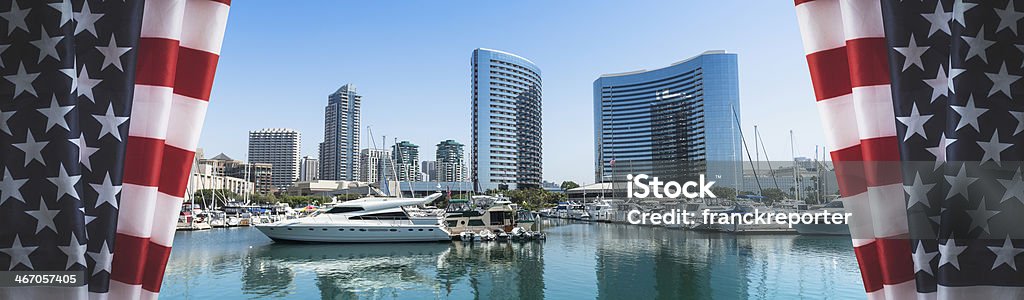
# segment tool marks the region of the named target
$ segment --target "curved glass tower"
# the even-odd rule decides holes
[[[603,75],[594,82],[595,173],[597,182],[623,182],[627,174],[646,174],[659,177],[662,181],[671,180],[682,182],[696,179],[698,175],[706,173],[709,181],[716,181],[717,186],[734,187],[741,174],[741,138],[737,121],[740,111],[738,86],[737,55],[722,51],[710,51],[661,69]]]
[[[472,179],[476,191],[503,188],[513,189],[540,187],[542,177],[541,90],[541,70],[530,60],[511,53],[497,50],[478,48],[472,53]]]

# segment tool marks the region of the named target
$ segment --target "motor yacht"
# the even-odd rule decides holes
[[[428,204],[441,197],[442,193],[436,193],[423,198],[399,198],[371,197],[348,201],[333,205],[330,209],[319,211],[305,218],[288,219],[266,224],[257,224],[257,228],[268,237],[277,241],[360,243],[387,242],[418,242],[447,241],[451,239],[449,232],[443,222],[444,215],[442,211],[418,209],[417,206]]]
[[[503,197],[481,196],[472,196],[472,204],[464,200],[451,200],[445,212],[445,220],[447,224],[447,229],[454,234],[460,234],[467,231],[474,232],[478,232],[482,230],[506,232],[511,231],[513,227],[518,226],[516,218],[517,211],[509,200]]]

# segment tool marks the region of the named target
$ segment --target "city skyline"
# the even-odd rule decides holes
[[[659,68],[710,49],[724,49],[740,55],[740,94],[745,112],[742,121],[749,143],[754,125],[759,125],[770,157],[777,161],[790,158],[788,130],[795,129],[798,156],[814,156],[814,145],[825,143],[814,105],[807,68],[792,68],[806,65],[792,8],[764,3],[667,3],[639,2],[626,6],[609,3],[571,2],[548,3],[527,1],[511,8],[492,3],[473,4],[478,9],[504,9],[510,13],[487,17],[476,14],[450,14],[444,21],[433,17],[445,11],[467,10],[466,6],[453,3],[410,3],[399,7],[365,3],[347,4],[311,1],[270,9],[266,6],[235,4],[229,29],[237,34],[227,36],[220,66],[201,145],[212,153],[222,152],[245,159],[244,131],[266,127],[292,127],[307,134],[301,155],[316,156],[322,130],[323,97],[343,83],[355,83],[364,97],[361,129],[371,126],[379,149],[382,136],[426,144],[441,140],[471,141],[468,126],[470,88],[466,83],[471,74],[466,62],[469,51],[479,47],[501,49],[530,58],[544,71],[544,180],[555,181],[572,180],[580,182],[593,182],[592,80],[601,74]],[[317,20],[339,9],[367,11],[325,26]],[[741,18],[773,26],[741,26],[720,20]],[[536,17],[530,24],[512,21],[524,13]],[[392,18],[383,21],[368,16],[386,11]],[[608,26],[606,19],[618,19],[631,26]],[[773,122],[781,114],[802,116],[783,122]],[[301,52],[298,57],[280,60],[281,54]],[[362,148],[374,147],[363,133]],[[689,26],[700,26],[702,31],[678,30]],[[420,155],[434,157],[430,146]],[[621,41],[610,44],[605,42],[610,35]],[[280,38],[267,44],[266,35]],[[343,46],[355,42],[362,44],[358,47]],[[625,57],[620,53],[644,53]],[[478,27],[467,24],[490,24]]]

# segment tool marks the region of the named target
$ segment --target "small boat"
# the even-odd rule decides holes
[[[478,234],[478,235],[482,241],[490,241],[495,240],[496,236],[493,232],[486,230],[481,230]]]

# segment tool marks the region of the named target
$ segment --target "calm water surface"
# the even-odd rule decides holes
[[[253,228],[237,228],[177,233],[161,292],[162,299],[271,299],[284,298],[307,299],[442,299],[728,299],[863,299],[864,291],[849,237],[763,236],[738,236],[616,224],[571,223],[558,220],[548,224],[546,242],[465,244],[459,243],[393,244],[275,244]]]

